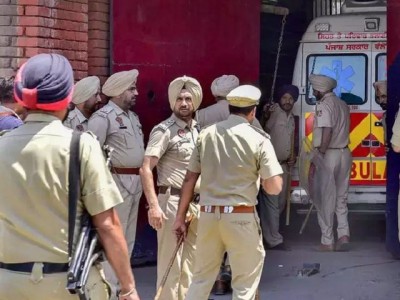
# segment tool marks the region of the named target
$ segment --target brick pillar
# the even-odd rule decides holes
[[[110,39],[109,28],[110,25],[109,18],[110,7],[109,0],[89,0],[89,10],[88,15],[89,19],[88,28],[88,75],[96,75],[100,77],[103,84],[109,74],[109,43]]]
[[[23,50],[16,46],[17,37],[22,34],[22,29],[17,26],[17,17],[23,13],[22,9],[16,5],[16,0],[0,0],[0,77],[6,77],[14,75],[14,70],[18,62],[19,58],[23,57]]]
[[[0,76],[11,76],[28,58],[40,53],[58,53],[67,57],[70,61],[74,70],[75,79],[78,80],[88,75],[96,75],[100,77],[103,83],[109,74],[109,42],[110,38],[109,29],[109,23],[110,0],[4,0],[0,0]]]

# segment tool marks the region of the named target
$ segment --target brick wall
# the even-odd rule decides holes
[[[95,75],[99,76],[103,84],[109,73],[109,41],[110,37],[109,30],[109,13],[110,9],[109,0],[89,0],[89,7],[88,40],[89,38],[88,47],[88,75]]]
[[[78,79],[87,76],[88,64],[87,65],[88,17],[88,0],[64,0],[60,1],[52,0],[17,0],[18,8],[20,14],[18,17],[18,26],[21,32],[17,39],[16,45],[22,49],[23,53],[23,59],[19,61],[19,64],[28,58],[39,53],[58,53],[67,57],[70,61],[75,73],[75,78]]]
[[[78,80],[88,75],[97,75],[104,81],[109,72],[109,0],[0,0],[0,76],[9,76],[15,73],[19,66],[31,56],[41,53],[58,53],[67,57],[70,61],[74,70],[75,79]]]
[[[22,10],[16,4],[17,0],[0,0],[0,76],[10,76],[14,74],[14,70],[17,65],[19,60],[23,55],[23,50],[17,47],[16,43],[18,35],[21,34],[21,28],[17,26],[17,20],[18,14],[22,14]]]

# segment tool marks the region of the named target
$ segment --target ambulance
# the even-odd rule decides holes
[[[312,89],[308,79],[310,74],[323,74],[336,79],[338,84],[334,91],[336,95],[346,102],[350,108],[351,118],[349,147],[352,153],[353,160],[351,168],[351,176],[348,200],[350,210],[370,212],[384,212],[384,207],[386,196],[386,169],[384,133],[382,121],[383,111],[376,101],[373,82],[380,80],[386,80],[387,75],[386,68],[387,33],[386,22],[386,1],[347,1],[342,7],[340,15],[318,17],[311,22],[303,36],[297,54],[292,83],[300,88],[300,96],[294,107],[294,111],[296,121],[297,149],[301,147],[304,138],[312,140],[313,121],[316,101],[312,94]],[[298,169],[293,171],[291,202],[301,204],[307,204],[310,200],[305,192],[299,185]]]

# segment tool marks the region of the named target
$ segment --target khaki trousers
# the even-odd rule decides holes
[[[194,266],[194,253],[196,249],[197,226],[198,220],[198,209],[195,205],[191,204],[189,211],[195,216],[192,220],[189,227],[187,236],[183,244],[177,254],[162,291],[160,299],[165,300],[184,300],[188,289],[192,281],[192,277]],[[163,227],[157,231],[158,250],[157,265],[157,290],[161,282],[177,244],[177,239],[172,229],[176,217],[179,200],[179,196],[170,195],[168,190],[167,193],[158,195],[159,204],[165,215],[168,220],[164,220]]]
[[[283,242],[283,238],[279,231],[279,225],[280,215],[283,211],[286,205],[286,192],[288,181],[289,173],[289,168],[286,163],[281,165],[284,173],[282,175],[283,183],[282,192],[278,195],[272,195],[268,194],[260,187],[259,203],[260,223],[261,223],[262,233],[265,241],[269,247],[273,247]]]
[[[232,300],[251,300],[255,299],[256,291],[258,287],[264,262],[265,252],[263,247],[258,217],[256,213],[240,213],[224,214],[217,211],[214,213],[209,213],[201,212],[198,225],[197,246],[193,279],[187,295],[186,300],[207,300],[219,270],[224,253],[227,251],[232,271],[232,287],[233,291]]]
[[[15,272],[3,269],[0,269],[0,300],[76,300],[80,298],[76,295],[72,295],[66,290],[67,274],[63,273],[50,274],[34,273],[30,274]],[[109,290],[103,279],[104,275],[101,275],[102,270],[97,267],[93,267],[90,271],[86,288],[89,299],[104,300],[109,299]]]
[[[334,214],[336,214],[338,226],[337,231],[338,239],[345,235],[350,236],[348,221],[348,214],[347,201],[350,175],[350,171],[352,160],[351,154],[348,148],[342,149],[328,149],[324,156],[324,161],[327,167],[333,175],[335,185],[334,187],[335,191],[332,195],[332,197],[322,199],[322,209],[325,216],[329,216],[325,221],[318,213],[318,221],[322,231],[321,243],[325,245],[330,245],[334,244],[333,228],[334,218]],[[327,176],[327,174],[320,174],[320,176]]]
[[[113,174],[113,177],[117,185],[124,200],[124,202],[115,207],[118,214],[124,233],[128,248],[129,256],[132,254],[135,240],[139,206],[142,190],[141,180],[139,175],[127,175]],[[118,287],[118,280],[108,261],[104,261],[103,265],[108,283],[111,285],[112,293],[111,300],[116,299],[116,294]]]

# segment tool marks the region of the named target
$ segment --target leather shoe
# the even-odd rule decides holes
[[[213,294],[218,295],[223,295],[227,294],[230,290],[229,283],[226,281],[219,279],[217,279],[214,284],[213,290]]]
[[[287,251],[291,251],[291,249],[288,245],[283,242],[281,243],[279,243],[279,244],[272,247],[266,248],[269,250],[274,250]]]
[[[350,240],[349,236],[346,235],[339,238],[336,244],[336,251],[343,252],[349,251],[350,249]]]
[[[324,244],[320,244],[315,250],[319,251],[320,252],[333,252],[334,250],[334,246],[333,244],[329,245]]]

